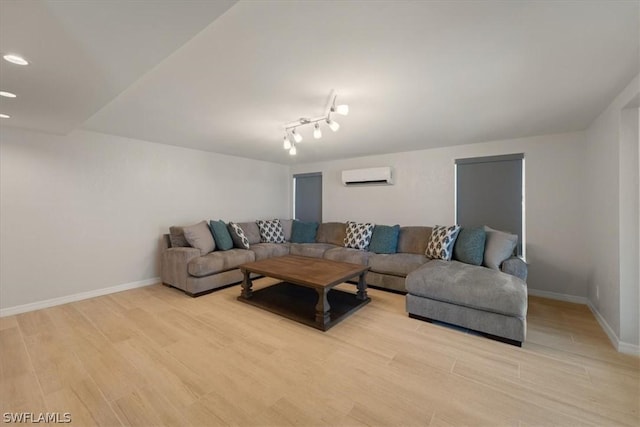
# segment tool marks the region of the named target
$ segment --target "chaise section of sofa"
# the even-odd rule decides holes
[[[456,261],[433,260],[407,275],[406,282],[407,293],[406,306],[409,316],[425,320],[435,320],[460,326],[484,333],[512,344],[520,346],[526,335],[527,285],[523,280],[513,275],[485,267],[469,265]]]

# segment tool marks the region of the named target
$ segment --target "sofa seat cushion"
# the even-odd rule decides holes
[[[339,247],[335,247],[337,248],[330,249],[325,252],[323,257],[326,259],[348,263],[364,265],[368,265],[368,261],[371,254],[370,252],[351,248]]]
[[[290,243],[290,254],[293,255],[304,256],[318,258],[323,258],[324,253],[328,250],[336,247],[336,245],[324,243]]]
[[[284,256],[289,254],[289,243],[258,243],[251,246],[250,250],[254,252],[256,261],[269,258],[275,257]]]
[[[375,272],[403,277],[404,277],[430,260],[423,254],[399,253],[395,254],[372,254],[369,259],[370,270]]]
[[[255,256],[254,252],[250,250],[240,249],[235,248],[227,251],[217,251],[191,260],[188,264],[188,271],[190,275],[197,277],[202,277],[236,268],[241,264],[255,261]]]
[[[527,287],[525,282],[514,276],[484,267],[470,265],[455,261],[431,260],[418,269],[410,273],[406,279],[406,287],[409,294],[458,305],[505,315],[525,318],[527,310]]]

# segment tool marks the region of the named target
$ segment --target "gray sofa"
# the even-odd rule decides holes
[[[259,229],[255,222],[239,223],[250,243],[250,249],[234,249],[203,254],[197,249],[185,246],[178,247],[172,246],[170,236],[164,234],[162,260],[162,283],[181,289],[190,296],[198,296],[216,289],[238,283],[243,279],[238,267],[243,263],[288,254],[329,259],[370,266],[366,279],[369,286],[407,294],[406,305],[409,316],[424,320],[434,320],[461,326],[518,345],[526,338],[527,289],[526,284],[527,265],[518,258],[509,258],[501,264],[501,271],[454,261],[432,260],[424,255],[433,228],[424,226],[401,227],[396,254],[380,254],[343,247],[347,224],[336,222],[321,223],[318,228],[315,243],[290,243],[291,220],[281,220],[287,243],[261,243]]]

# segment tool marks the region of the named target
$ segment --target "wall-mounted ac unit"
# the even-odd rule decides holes
[[[393,184],[391,167],[379,167],[377,168],[359,169],[342,171],[342,181],[345,186],[368,185],[391,185]]]

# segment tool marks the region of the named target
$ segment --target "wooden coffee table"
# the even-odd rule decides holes
[[[241,294],[238,300],[267,310],[323,331],[327,330],[363,306],[370,302],[365,281],[365,275],[369,268],[366,266],[316,258],[289,255],[244,264],[239,267],[244,275]],[[251,273],[257,274],[282,280],[282,282],[254,291],[252,287]],[[357,277],[358,281],[356,294],[333,289],[336,285]]]

